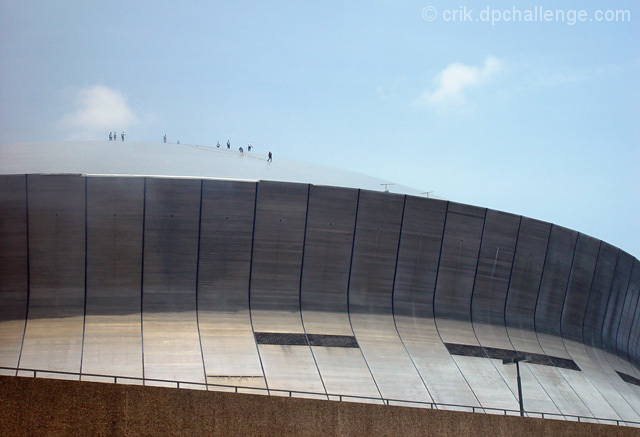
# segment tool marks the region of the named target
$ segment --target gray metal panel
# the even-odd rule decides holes
[[[578,392],[594,415],[598,417],[609,418],[622,418],[625,411],[630,410],[628,403],[622,397],[615,387],[610,383],[609,379],[596,362],[593,361],[584,344],[570,340],[565,340],[565,345],[572,358],[580,368],[582,372],[580,376],[586,377],[598,392],[598,396],[584,396],[579,390]],[[572,372],[563,373],[568,381],[575,386]]]
[[[359,348],[322,347],[314,346],[312,350],[319,369],[322,376],[322,380],[326,389],[327,393],[340,394],[354,396],[362,396],[374,398],[379,398],[380,394],[369,369]]]
[[[521,223],[511,277],[506,306],[506,320],[509,337],[515,349],[523,352],[546,353],[540,345],[535,330],[535,313],[543,270],[547,256],[547,248],[550,244],[551,224],[523,217]],[[536,379],[553,402],[556,408],[564,414],[579,414],[590,415],[572,388],[557,369],[547,366],[530,364],[525,366],[532,373],[528,376]],[[568,356],[565,350],[564,356]]]
[[[637,395],[631,387],[619,377],[608,361],[611,357],[607,358],[607,352],[597,348],[587,346],[586,348],[589,356],[597,368],[602,380],[608,382],[615,390],[615,392],[605,392],[601,390],[605,395],[608,401],[623,420],[636,421],[640,421],[640,404],[637,399]]]
[[[443,342],[450,343],[478,345],[471,321],[471,306],[474,286],[486,216],[486,209],[449,202],[437,281],[434,306],[438,331]],[[517,398],[490,359],[462,356],[453,356],[454,360],[483,407],[518,409]]]
[[[629,343],[627,349],[629,354],[629,358],[632,365],[634,367],[635,373],[640,379],[640,365],[639,358],[640,350],[639,352],[640,332],[640,298],[635,308],[634,317],[629,333]],[[640,269],[639,262],[636,258],[635,265],[635,269]],[[635,287],[640,287],[639,283],[635,281]]]
[[[302,279],[300,293],[304,328],[307,334],[321,334],[353,336],[348,313],[348,294],[349,270],[354,232],[358,194],[357,190],[311,186],[309,194],[309,204],[305,243]],[[314,346],[312,351],[327,392],[356,396],[381,397],[360,348],[346,348]]]
[[[599,254],[600,241],[580,233],[576,245],[572,269],[567,289],[561,321],[562,337],[577,341],[582,341],[582,330],[586,308]]]
[[[514,349],[506,330],[505,309],[508,291],[521,221],[520,217],[487,209],[486,219],[475,282],[472,304],[474,331],[479,342],[483,346],[510,350]],[[529,366],[522,366],[523,397],[526,409],[560,415],[560,411],[549,396],[542,383],[531,370]],[[498,360],[490,360],[515,396],[517,392],[515,366],[505,366]],[[475,391],[482,391],[482,387]]]
[[[535,324],[540,344],[547,355],[564,358],[569,358],[561,339],[561,317],[573,261],[578,233],[568,229],[553,225],[551,232],[535,315]]]
[[[496,368],[498,365],[502,366],[502,362],[498,360],[493,360],[485,358],[462,356],[453,356],[456,363],[465,377],[479,401],[482,407],[493,408],[501,408],[515,410],[519,409],[517,394],[517,389],[512,391],[506,381],[501,374]]]
[[[448,343],[471,344],[477,344],[471,323],[471,303],[486,210],[482,208],[450,202],[447,214],[435,294],[434,308],[438,330],[443,341]]]
[[[525,411],[539,412],[549,414],[562,415],[562,412],[557,408],[556,404],[542,384],[538,379],[536,373],[531,370],[535,365],[521,363],[520,366],[523,401]],[[497,360],[492,360],[495,367],[500,373],[508,385],[514,396],[517,396],[517,377],[515,365],[503,365],[501,361]]]
[[[13,175],[11,176],[0,176],[0,324],[0,366],[7,367],[17,367],[19,359],[25,327],[28,299],[28,268],[26,190],[26,175]]]
[[[258,187],[251,281],[251,312],[255,331],[271,332],[304,333],[300,317],[300,282],[306,215],[308,186],[299,184],[264,182],[259,182]]]
[[[443,201],[408,196],[406,201],[394,291],[394,308],[396,317],[408,317],[414,319],[433,318],[433,304],[435,287],[443,235],[447,203]]]
[[[262,368],[251,324],[248,293],[254,218],[256,183],[223,181],[203,181],[198,286],[198,309],[201,340],[208,382],[215,384],[266,387]]]
[[[583,326],[583,340],[585,344],[600,348],[602,344],[602,329],[611,287],[617,262],[619,249],[602,241],[587,305]]]
[[[594,366],[583,347],[578,342],[583,342],[583,331],[584,317],[593,285],[596,281],[595,274],[598,269],[598,259],[602,261],[599,241],[580,233],[577,241],[571,274],[568,285],[562,320],[562,331],[564,338],[564,347],[583,372],[577,372],[564,369],[559,369],[563,376],[574,389],[595,417],[614,418],[619,417],[610,405],[614,405],[616,401],[608,402],[604,396],[607,394],[617,396],[598,372],[594,372]],[[601,268],[600,275],[604,264],[600,261]]]
[[[347,291],[358,194],[357,190],[311,186],[310,190],[309,207],[304,254],[304,265],[300,293],[304,326],[307,333],[343,335],[353,335],[348,316],[348,300]]]
[[[631,331],[635,316],[638,310],[638,302],[640,283],[640,262],[635,259],[624,303],[624,308],[622,313],[617,335],[617,346],[618,354],[622,362],[622,365],[627,374],[637,377],[633,368],[629,363],[629,343]]]
[[[415,365],[435,402],[474,406],[479,406],[478,401],[438,335],[433,317],[433,299],[447,206],[447,202],[407,196],[405,207],[394,290],[394,316],[398,332]]]
[[[28,211],[30,271],[30,291],[28,320],[20,363],[20,367],[57,371],[80,372],[84,317],[85,271],[85,179],[78,175],[28,175]]]
[[[196,315],[196,283],[201,180],[161,179],[147,178],[146,183],[144,244],[143,299],[144,370],[146,378],[200,382],[205,381]]]
[[[602,329],[602,335],[603,349],[609,353],[604,355],[608,357],[609,364],[617,371],[624,371],[617,356],[617,346],[616,341],[618,330],[624,309],[624,303],[628,286],[630,281],[634,258],[624,251],[620,251],[610,292]]]
[[[394,399],[422,401],[430,401],[431,398],[402,343],[395,328],[392,310],[392,294],[404,202],[405,198],[387,193],[361,191],[360,195],[353,252],[349,294],[350,315],[354,333],[376,381],[383,397]]]
[[[570,359],[561,337],[561,321],[571,276],[577,282],[590,284],[597,257],[597,242],[586,237],[579,239],[577,232],[553,225],[551,232],[536,311],[536,320],[537,336],[541,346],[547,355]],[[567,384],[568,390],[559,394],[566,404],[557,403],[564,413],[588,416],[594,415],[592,408],[596,408],[603,402],[602,398],[582,372],[558,368],[558,373]],[[560,387],[563,382],[559,380],[555,387]],[[556,388],[547,384],[548,391]],[[589,286],[584,284],[585,290]]]
[[[592,384],[598,392],[604,399],[596,405],[591,401],[589,407],[595,416],[605,418],[620,419],[621,415],[618,412],[618,404],[624,404],[622,410],[629,410],[628,406],[622,397],[610,383],[596,363],[593,362],[586,349],[584,344],[571,340],[565,339],[564,343],[569,354]],[[589,397],[595,399],[598,397]]]
[[[513,348],[506,332],[505,315],[504,311],[520,222],[520,216],[488,210],[485,221],[485,225],[480,252],[472,299],[472,319],[476,336],[481,346],[508,349]]]
[[[300,304],[300,284],[309,186],[300,184],[260,182],[258,188],[253,249],[250,298],[251,310],[254,331],[259,332],[304,333],[301,319]],[[300,391],[325,392],[310,346],[288,346],[259,344],[259,351],[263,365],[268,387],[272,389],[286,389]]]
[[[326,393],[322,382],[320,378],[309,346],[267,345],[261,344],[259,347],[266,376],[268,386],[272,395],[279,394],[270,390],[289,390],[316,393]],[[326,400],[326,395],[322,397]]]
[[[541,348],[533,332],[535,328],[535,311],[550,232],[551,224],[528,218],[522,217],[507,299],[505,310],[507,329],[512,344],[518,350],[536,353],[543,353]]]
[[[87,278],[85,330],[82,367],[82,373],[109,374],[139,378],[143,376],[142,361],[141,290],[143,212],[144,206],[144,178],[87,177]]]

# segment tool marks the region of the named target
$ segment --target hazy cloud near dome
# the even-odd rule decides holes
[[[55,122],[55,127],[67,131],[66,139],[83,139],[88,140],[105,139],[114,128],[120,132],[125,131],[138,122],[138,118],[133,110],[129,106],[124,95],[117,90],[101,85],[93,85],[78,90],[74,92],[75,109],[65,114],[62,118]]]
[[[479,67],[456,62],[449,65],[440,72],[435,79],[436,87],[434,91],[426,91],[413,102],[417,104],[425,104],[435,106],[458,105],[466,103],[465,91],[471,87],[477,86],[488,81],[498,72],[502,69],[502,61],[493,56],[488,56],[485,61],[483,66]]]

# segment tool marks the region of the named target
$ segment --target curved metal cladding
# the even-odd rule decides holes
[[[485,410],[518,410],[515,366],[502,365],[504,359],[529,354],[530,362],[520,364],[526,414],[640,422],[640,262],[625,252],[584,234],[533,219],[458,203],[354,189],[289,183],[138,177],[106,177],[71,175],[0,175],[0,366],[3,374],[43,376],[175,386],[260,392],[334,399],[338,396],[368,402],[437,403],[439,408]]]

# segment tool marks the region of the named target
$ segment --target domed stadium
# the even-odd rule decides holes
[[[640,260],[594,237],[540,220],[423,195],[420,191],[357,173],[288,160],[275,155],[270,163],[266,154],[195,145],[124,142],[70,142],[6,144],[0,147],[0,375],[233,392],[564,420],[640,427]]]

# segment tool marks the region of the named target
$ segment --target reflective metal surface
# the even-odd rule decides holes
[[[457,203],[355,189],[277,182],[65,175],[0,175],[0,367],[3,374],[49,377],[247,392],[265,391],[285,397],[298,390],[298,396],[405,404],[411,401],[445,404],[438,407],[504,414],[503,409],[518,411],[515,369],[500,358],[531,354],[536,358],[520,365],[526,414],[640,422],[639,346],[640,328],[640,262],[616,247],[571,230],[528,218]]]

